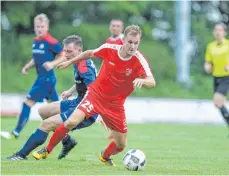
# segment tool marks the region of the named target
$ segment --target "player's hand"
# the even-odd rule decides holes
[[[53,69],[54,67],[52,63],[47,61],[47,62],[44,63],[43,66],[47,71],[49,71]]]
[[[24,66],[21,71],[21,72],[23,75],[27,75],[28,73],[28,68],[25,66]]]
[[[229,65],[226,65],[225,67],[225,71],[229,72]]]
[[[212,71],[212,64],[208,63],[205,63],[204,66],[204,68],[207,73],[211,73]]]
[[[72,93],[68,90],[61,93],[61,98],[65,100],[66,99],[68,99],[71,95],[72,97]]]
[[[136,78],[133,82],[134,89],[135,88],[141,88],[144,83],[144,79],[138,78]]]
[[[64,69],[68,68],[71,64],[71,62],[70,61],[66,61],[64,62],[63,62],[57,65],[57,69]]]

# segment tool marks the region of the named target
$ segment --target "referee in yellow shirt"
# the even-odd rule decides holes
[[[229,40],[225,39],[226,33],[226,25],[222,23],[220,23],[215,25],[214,29],[214,33],[215,41],[212,42],[208,44],[206,51],[204,68],[207,73],[212,73],[214,80],[214,92],[213,99],[215,106],[219,109],[221,113],[228,125],[229,125],[229,112],[226,107],[226,98],[229,88]]]

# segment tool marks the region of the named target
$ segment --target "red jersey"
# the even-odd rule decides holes
[[[111,44],[120,44],[118,45],[123,44],[123,34],[118,35],[120,36],[115,37],[115,38],[111,36],[112,37],[107,38],[106,43]]]
[[[144,78],[148,76],[152,76],[152,74],[146,58],[138,51],[137,51],[135,55],[129,58],[122,58],[119,54],[120,49],[123,45],[108,44],[104,44],[94,51],[94,55],[102,59],[103,61],[100,72],[97,78],[94,82],[89,85],[89,89],[91,93],[96,96],[96,98],[104,100],[108,103],[110,103],[123,106],[125,100],[127,96],[128,96],[134,91],[133,82],[136,78],[142,77]]]

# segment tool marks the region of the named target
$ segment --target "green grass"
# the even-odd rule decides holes
[[[42,174],[45,175],[61,175],[65,174],[78,175],[111,175],[115,174],[124,175],[165,174],[212,174],[216,175],[223,174],[225,175],[229,173],[229,153],[228,146],[229,142],[228,135],[228,129],[224,126],[196,125],[168,124],[152,124],[129,124],[128,143],[125,151],[113,157],[117,167],[112,168],[101,164],[98,158],[98,153],[110,142],[105,139],[108,134],[105,131],[102,126],[96,124],[89,128],[71,133],[71,135],[79,141],[78,145],[66,159],[60,160],[56,160],[61,147],[61,143],[53,152],[48,159],[39,161],[34,160],[30,155],[28,161],[2,161],[1,174],[34,175]],[[135,172],[131,172],[125,169],[121,160],[125,152],[132,148],[138,148],[145,152],[147,159],[147,166],[143,171]],[[39,122],[31,121],[26,127],[18,140],[2,140],[1,151],[2,158],[6,157],[19,150],[26,140],[39,124]],[[16,119],[11,119],[1,118],[1,130],[12,130],[16,123]]]

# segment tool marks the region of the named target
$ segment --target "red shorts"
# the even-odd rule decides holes
[[[102,117],[104,122],[107,126],[109,128],[112,130],[117,131],[122,133],[126,133],[127,131],[127,126],[126,122],[125,111],[123,105],[121,105],[118,107],[112,106],[112,104],[111,103],[104,100],[99,100],[92,95],[88,90],[83,99],[78,106],[77,109],[79,109],[85,113],[87,118],[88,118],[96,114],[100,114]]]

